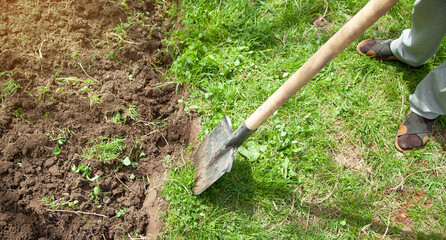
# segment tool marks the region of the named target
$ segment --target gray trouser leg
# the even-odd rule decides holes
[[[409,99],[411,108],[413,112],[426,118],[433,119],[441,115],[446,115],[446,62],[443,63],[430,72],[423,80],[423,81],[418,84],[414,94],[410,95]]]
[[[435,55],[446,32],[446,0],[416,0],[412,14],[412,25],[411,29],[404,30],[399,38],[391,43],[391,51],[398,59],[407,64],[416,67],[425,64],[429,58]],[[446,114],[446,61],[429,73],[417,87],[414,94],[410,96],[409,100],[412,111],[426,118],[433,119],[439,116]]]
[[[412,25],[411,29],[404,30],[399,38],[391,43],[391,51],[398,59],[407,64],[416,67],[420,66],[426,63],[428,59],[432,57],[437,51],[446,32],[446,0],[416,0],[412,14]]]

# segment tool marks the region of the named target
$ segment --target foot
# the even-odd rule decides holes
[[[398,60],[393,54],[390,49],[390,45],[393,40],[394,39],[380,39],[370,38],[372,39],[367,39],[360,42],[357,47],[357,51],[362,55],[372,57],[379,60]]]
[[[395,146],[400,152],[406,151],[410,151],[414,149],[419,148],[425,145],[431,135],[432,135],[435,119],[428,119],[420,116],[410,111],[407,117],[404,122],[400,125],[399,129],[395,138]]]

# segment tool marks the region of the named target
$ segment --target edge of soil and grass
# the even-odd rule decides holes
[[[445,59],[445,44],[441,46],[437,54],[423,67],[415,69],[398,62],[376,61],[357,54],[355,46],[361,39],[373,37],[397,38],[402,30],[411,26],[412,1],[401,1],[335,59],[273,115],[235,153],[233,169],[199,196],[192,195],[191,189],[194,185],[194,170],[190,159],[199,141],[186,150],[189,157],[172,164],[163,188],[163,196],[170,202],[164,217],[163,235],[167,238],[210,239],[218,238],[239,239],[357,239],[374,239],[388,237],[394,239],[438,239],[446,237],[445,174],[444,141],[446,120],[442,117],[437,121],[436,132],[424,149],[402,154],[394,148],[395,133],[409,110],[408,97],[426,74]],[[339,0],[291,0],[257,1],[244,0],[210,1],[183,0],[171,9],[170,16],[177,16],[177,26],[168,43],[174,57],[169,76],[189,85],[190,99],[183,101],[186,111],[199,112],[202,129],[198,140],[202,139],[226,116],[230,116],[235,129],[252,113],[347,21],[369,1],[362,0],[353,1]]]

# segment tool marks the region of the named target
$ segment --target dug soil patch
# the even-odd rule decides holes
[[[166,80],[163,76],[166,67],[172,60],[163,40],[164,34],[172,26],[164,16],[169,5],[165,2],[150,1],[60,0],[0,0],[0,88],[1,92],[0,127],[0,239],[108,239],[153,237],[161,231],[160,213],[167,207],[157,194],[165,169],[163,164],[180,157],[184,147],[189,143],[191,116],[184,112],[179,100],[184,98],[184,86]]]

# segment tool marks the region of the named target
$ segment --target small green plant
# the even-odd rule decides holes
[[[72,53],[71,57],[74,61],[75,60],[79,51],[76,50],[76,51]]]
[[[96,175],[92,178],[90,178],[91,172],[92,174],[92,170],[89,165],[90,164],[84,165],[81,163],[79,163],[77,167],[75,164],[72,164],[71,169],[71,171],[78,174],[82,174],[86,179],[93,182],[99,179],[99,177],[100,176]]]
[[[95,159],[102,162],[106,163],[118,158],[122,155],[126,147],[125,142],[125,138],[113,138],[99,137],[89,143],[91,147],[83,149],[81,157],[87,159]]]
[[[132,105],[127,109],[125,110],[123,116],[124,120],[124,124],[128,117],[129,118],[133,120],[136,121],[138,117],[137,108],[137,106],[133,105]]]
[[[56,89],[56,93],[63,93],[65,91],[64,87],[60,87]]]
[[[92,192],[90,194],[90,200],[96,204],[100,204],[99,203],[102,197],[102,190],[100,186],[101,185],[96,185],[92,190]]]
[[[5,76],[8,78],[7,82],[3,84],[0,86],[1,90],[1,93],[0,98],[7,97],[5,96],[11,95],[9,96],[14,96],[18,89],[22,87],[17,82],[21,80],[15,80],[12,76],[13,71],[6,71],[4,72],[0,72],[0,78],[1,76]]]
[[[68,136],[76,136],[76,135],[68,126],[64,130],[60,129],[59,128],[57,133],[52,132],[47,134],[46,135],[50,137],[51,140],[56,142],[57,143],[56,147],[53,150],[53,154],[58,155],[61,153],[61,148],[59,148],[67,142],[71,144],[72,143],[68,140]]]
[[[169,155],[165,156],[162,160],[162,164],[164,168],[165,167],[167,169],[171,168],[174,161],[173,161],[174,159]]]
[[[48,90],[49,92],[49,84],[45,85],[47,86],[38,86],[37,89],[37,95],[40,101],[41,99],[41,101],[44,100],[45,94]]]
[[[90,91],[90,87],[89,86],[85,86],[81,88],[81,90],[86,92],[89,93]]]
[[[52,153],[53,151],[53,154],[58,155],[61,153],[61,149],[60,149],[59,145],[55,145],[57,146],[53,149]]]
[[[96,58],[96,51],[93,55],[93,56],[90,57],[88,65],[88,70],[89,70],[94,66],[92,64],[94,60],[95,62]]]
[[[115,54],[114,55],[114,50],[110,50],[109,53],[106,54],[106,58],[107,57],[111,59],[116,61],[117,60]]]
[[[127,109],[123,110],[123,114],[119,111],[116,112],[112,114],[112,116],[111,121],[117,124],[125,125],[129,119],[136,121],[138,117],[137,108],[137,106],[133,105],[132,105]],[[108,121],[108,115],[111,113],[108,111],[106,111],[105,114],[106,121]]]
[[[127,34],[127,31],[125,29],[130,27],[131,25],[128,23],[121,23],[119,24],[118,24],[116,28],[113,29],[114,31],[115,32],[122,37]]]
[[[124,215],[126,210],[126,209],[127,208],[123,207],[119,210],[115,210],[116,217],[118,217],[118,218]]]
[[[115,112],[112,117],[112,122],[116,123],[117,124],[122,124],[122,121],[121,114],[118,110],[118,112]]]
[[[131,161],[129,157],[125,157],[122,161],[122,163],[126,166],[131,166],[135,168],[136,168],[138,164],[137,162],[133,162],[132,159]]]
[[[65,198],[63,198],[57,199],[53,196],[49,197],[43,197],[42,199],[48,207],[52,209],[56,209],[63,208],[67,206],[72,209],[75,210],[77,210],[77,204],[80,202],[77,200],[65,200]]]
[[[127,10],[129,10],[128,3],[127,5],[126,0],[122,0],[122,2],[118,3],[125,8]]]
[[[49,112],[45,112],[44,117],[45,115],[45,119],[49,122],[51,121],[49,115],[50,113]]]
[[[11,113],[15,116],[19,118],[27,124],[31,124],[31,121],[27,120],[24,116],[23,110],[22,108],[18,108],[16,109]]]
[[[128,3],[127,5],[126,0],[122,0],[121,2],[109,0],[110,1],[105,1],[108,2],[121,5],[122,6],[127,10],[129,10]]]
[[[89,92],[90,104],[90,109],[93,105],[97,104],[101,104],[103,101],[102,97],[101,99],[102,94],[90,94]]]

